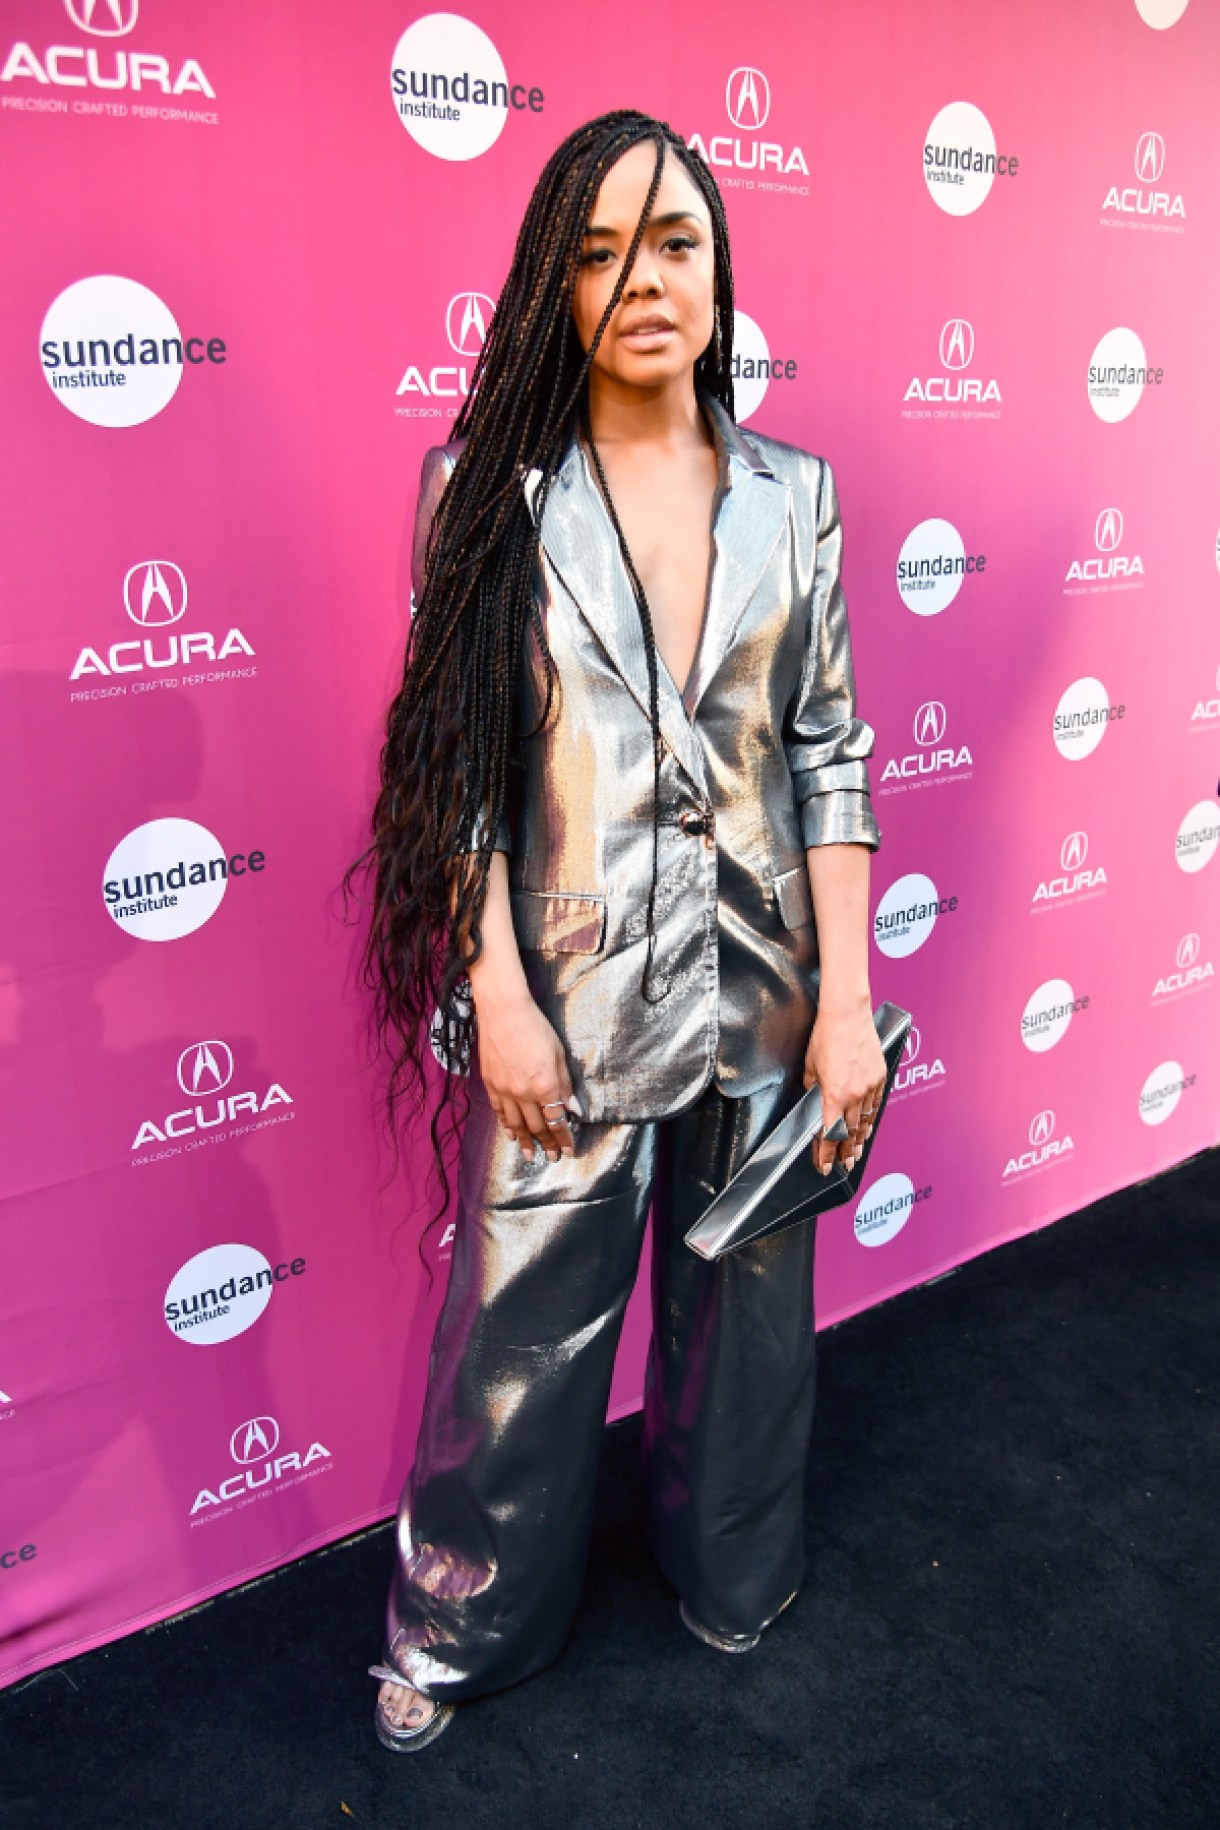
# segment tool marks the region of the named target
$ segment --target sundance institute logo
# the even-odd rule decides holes
[[[1089,365],[1087,382],[1089,403],[1099,419],[1106,423],[1118,423],[1129,417],[1135,410],[1147,385],[1158,386],[1163,383],[1163,366],[1149,366],[1142,341],[1136,332],[1126,327],[1117,327],[1104,334],[1095,347]]]
[[[1055,1047],[1066,1033],[1073,1016],[1088,1009],[1090,1002],[1089,995],[1077,996],[1069,982],[1064,979],[1054,979],[1043,982],[1029,997],[1021,1017],[1021,1038],[1026,1048],[1035,1053],[1044,1053]]]
[[[427,152],[446,161],[465,162],[486,153],[500,138],[511,112],[543,113],[546,99],[540,87],[509,82],[505,66],[494,43],[479,26],[453,13],[432,13],[415,21],[400,37],[392,58],[391,91],[396,112],[410,136]]]
[[[162,942],[184,937],[205,924],[220,906],[231,878],[238,879],[264,871],[266,854],[259,849],[228,855],[214,835],[197,822],[177,817],[152,820],[129,832],[112,851],[105,868],[102,890],[106,910],[121,929],[141,940]]]
[[[923,173],[930,196],[941,210],[958,217],[975,212],[986,199],[997,176],[1016,177],[1019,163],[1016,156],[998,153],[995,136],[987,117],[972,103],[955,100],[941,109],[928,127],[923,148]]]
[[[40,353],[44,376],[57,399],[77,417],[98,426],[129,427],[143,423],[160,413],[176,395],[187,367],[208,368],[225,364],[227,353],[222,337],[183,336],[171,311],[153,291],[136,281],[117,275],[101,275],[79,280],[62,291],[48,309],[41,328]]]
[[[734,348],[732,369],[737,420],[742,424],[760,409],[772,381],[790,381],[797,377],[796,358],[772,356],[766,335],[757,321],[744,312],[737,309],[734,319]]]
[[[887,1244],[903,1229],[918,1204],[927,1200],[932,1194],[931,1184],[917,1189],[909,1176],[900,1172],[892,1172],[881,1177],[860,1200],[854,1216],[854,1231],[857,1242],[871,1249]]]
[[[1125,703],[1112,703],[1102,682],[1094,677],[1085,676],[1071,683],[1062,693],[1053,715],[1052,734],[1057,749],[1067,760],[1080,760],[1095,752],[1111,723],[1121,720],[1125,714]]]
[[[921,522],[906,537],[897,561],[896,580],[898,591],[905,605],[917,615],[930,616],[940,613],[956,598],[966,577],[980,575],[986,570],[986,554],[967,554],[962,536],[953,524],[941,518],[933,517]]]
[[[307,1263],[302,1256],[273,1266],[260,1250],[241,1243],[227,1243],[208,1248],[192,1257],[176,1272],[165,1293],[164,1320],[172,1333],[197,1345],[209,1345],[232,1339],[254,1325],[267,1308],[277,1287],[305,1273]]]
[[[1198,802],[1183,816],[1175,838],[1175,856],[1180,869],[1189,874],[1201,871],[1210,861],[1220,845],[1220,803],[1206,799]]]

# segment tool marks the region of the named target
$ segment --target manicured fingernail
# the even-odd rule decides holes
[[[576,1095],[572,1093],[565,1102],[565,1107],[582,1119],[585,1115],[583,1107]]]

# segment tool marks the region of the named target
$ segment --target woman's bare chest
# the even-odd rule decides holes
[[[697,653],[707,600],[712,548],[711,537],[715,495],[715,458],[711,452],[695,454],[698,461],[671,465],[649,476],[608,476],[617,514],[631,558],[645,593],[657,649],[680,690],[685,685]]]

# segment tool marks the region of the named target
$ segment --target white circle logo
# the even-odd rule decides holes
[[[1165,148],[1162,136],[1153,130],[1142,134],[1137,143],[1134,164],[1137,178],[1143,183],[1154,184],[1159,180],[1164,166]]]
[[[947,722],[947,715],[943,702],[929,701],[923,704],[916,713],[913,725],[914,740],[924,748],[939,743],[944,735]]]
[[[197,1097],[207,1094],[222,1091],[231,1081],[234,1070],[233,1053],[226,1043],[218,1039],[209,1039],[192,1045],[183,1051],[179,1058],[176,1071],[179,1086],[188,1097]]]
[[[74,25],[79,29],[97,36],[110,37],[124,35],[132,30],[138,18],[139,0],[65,0],[67,14]],[[100,22],[95,22],[95,16],[100,12],[102,16]]]
[[[135,280],[103,274],[75,282],[58,295],[46,313],[41,329],[40,352],[44,378],[61,403],[80,419],[99,426],[128,427],[146,422],[161,412],[177,392],[183,373],[183,339],[174,315],[156,294]]]
[[[1163,30],[1174,26],[1184,14],[1190,0],[1135,0],[1136,8],[1142,20],[1152,29]]]
[[[1042,1109],[1031,1121],[1028,1131],[1028,1140],[1032,1147],[1037,1148],[1052,1139],[1055,1129],[1055,1115],[1052,1109]]]
[[[1104,423],[1117,423],[1129,417],[1138,404],[1143,392],[1147,374],[1147,358],[1141,339],[1135,331],[1125,327],[1115,327],[1102,337],[1093,351],[1088,372],[1088,399],[1095,413]]]
[[[942,329],[939,346],[940,361],[946,370],[963,370],[972,362],[974,351],[974,333],[971,324],[965,320],[958,318],[947,321]]]
[[[168,1328],[180,1338],[199,1344],[213,1344],[236,1337],[257,1322],[271,1300],[274,1278],[270,1263],[260,1251],[245,1244],[229,1243],[208,1248],[187,1261],[175,1275],[165,1293],[165,1317]]]
[[[262,1460],[273,1454],[280,1441],[280,1432],[278,1421],[273,1417],[266,1415],[250,1419],[233,1432],[230,1441],[230,1454],[235,1461],[244,1465]]]
[[[1081,829],[1068,834],[1061,845],[1060,860],[1061,869],[1066,873],[1077,871],[1083,868],[1088,852],[1088,835]]]
[[[994,182],[997,149],[994,133],[985,115],[972,103],[957,100],[940,109],[926,132],[923,154],[925,183],[934,202],[944,211],[957,217],[973,213],[986,199]]]
[[[926,616],[937,614],[954,600],[961,588],[966,566],[964,543],[957,529],[945,519],[931,518],[917,525],[904,541],[897,564],[897,586],[904,603],[916,614]]]
[[[1032,1052],[1046,1052],[1055,1046],[1067,1031],[1074,1011],[1075,996],[1071,986],[1065,979],[1054,979],[1045,982],[1036,989],[1027,1002],[1021,1020],[1021,1033],[1024,1044]]]
[[[1161,1064],[1150,1073],[1141,1089],[1139,1097],[1139,1114],[1144,1123],[1150,1126],[1160,1125],[1169,1118],[1179,1103],[1183,1089],[1184,1072],[1180,1063],[1171,1060]]]
[[[508,117],[508,88],[506,68],[493,42],[481,28],[456,14],[434,12],[417,20],[401,35],[393,55],[391,76],[393,105],[409,135],[427,152],[446,161],[467,161],[486,153],[500,137]]]
[[[1123,533],[1123,517],[1121,511],[1115,508],[1107,508],[1100,512],[1095,525],[1095,545],[1100,552],[1113,552],[1121,544]]]
[[[1183,871],[1192,874],[1203,869],[1215,854],[1220,843],[1220,804],[1206,799],[1198,802],[1183,817],[1176,836],[1175,851],[1178,864]]]
[[[103,876],[103,896],[108,913],[124,932],[146,941],[171,941],[196,931],[217,911],[227,888],[227,860],[220,842],[203,826],[186,818],[171,817],[152,820],[128,833],[111,852]]]
[[[1053,723],[1054,741],[1061,755],[1070,760],[1079,760],[1092,753],[1100,743],[1109,723],[1109,703],[1105,686],[1095,677],[1084,677],[1073,682],[1063,693],[1056,707]]]
[[[495,303],[489,296],[476,292],[464,292],[454,296],[449,303],[446,314],[446,333],[451,349],[458,355],[477,358],[483,347],[495,308]]]
[[[899,1172],[891,1172],[880,1178],[858,1204],[854,1218],[855,1237],[860,1244],[871,1248],[886,1244],[902,1230],[910,1216],[915,1202],[915,1191],[911,1178]]]
[[[771,102],[768,80],[762,71],[753,67],[739,67],[730,74],[726,86],[726,110],[733,125],[741,130],[752,132],[762,128],[769,117]]]
[[[1175,956],[1176,965],[1180,969],[1185,970],[1194,965],[1199,955],[1201,945],[1200,936],[1196,931],[1184,935],[1178,945]]]
[[[154,627],[175,623],[185,614],[188,601],[188,588],[184,571],[174,563],[164,560],[152,560],[139,563],[128,570],[124,580],[124,602],[129,618],[142,627]]]
[[[767,392],[770,375],[770,350],[765,334],[755,320],[742,311],[736,310],[734,320],[734,396],[737,422],[742,424],[759,408]]]
[[[920,948],[931,934],[939,911],[939,895],[931,879],[921,873],[911,873],[895,881],[883,895],[878,905],[873,926],[876,943],[880,951],[888,957],[904,958]]]

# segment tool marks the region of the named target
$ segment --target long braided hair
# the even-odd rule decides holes
[[[597,348],[621,297],[654,204],[667,155],[677,158],[708,206],[713,232],[717,329],[695,368],[697,382],[732,414],[733,289],[726,218],[718,187],[706,164],[666,123],[631,109],[594,118],[565,139],[546,164],[529,201],[509,271],[454,430],[465,441],[429,531],[423,587],[408,640],[402,684],[388,711],[370,845],[347,878],[366,871],[373,879],[372,911],[362,960],[376,1032],[389,1058],[387,1097],[391,1130],[425,1106],[431,1043],[451,1064],[472,1058],[474,1015],[464,984],[467,967],[482,951],[481,921],[497,826],[504,812],[511,744],[545,727],[556,683],[535,586],[542,512],[577,414],[639,605],[648,665],[654,768],[653,857],[642,995],[650,1001],[658,862],[658,788],[663,747],[659,727],[656,647],[646,599],[619,525],[587,422],[587,377]],[[657,154],[652,184],[610,300],[586,352],[581,349],[571,311],[584,233],[605,174],[629,148],[651,139]],[[535,636],[547,680],[544,705],[532,733],[513,730],[517,681],[528,634]],[[431,1135],[443,1206],[449,1195],[443,1153],[458,1079],[446,1074],[432,1113]],[[531,469],[540,473],[532,516],[522,485]]]

